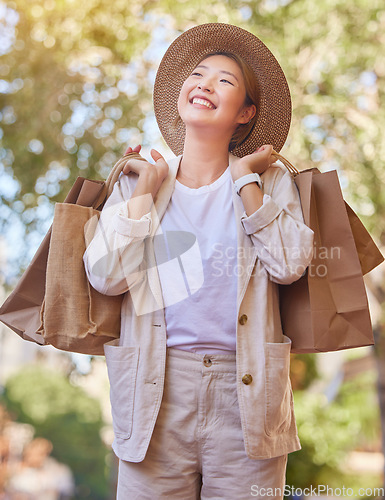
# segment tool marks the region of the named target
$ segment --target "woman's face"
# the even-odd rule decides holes
[[[241,69],[235,61],[223,55],[215,55],[207,58],[197,65],[182,86],[178,101],[178,112],[186,127],[193,126],[207,127],[215,126],[217,131],[221,131],[225,134],[231,136],[239,123],[247,123],[252,117],[255,112],[255,106],[245,107],[246,90]]]

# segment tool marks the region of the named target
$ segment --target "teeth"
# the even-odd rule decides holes
[[[209,108],[210,109],[214,109],[214,107],[209,101],[199,98],[194,98],[193,100],[193,104],[198,104],[203,105]]]

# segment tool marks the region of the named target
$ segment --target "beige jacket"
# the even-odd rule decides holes
[[[283,335],[279,313],[278,284],[289,284],[300,277],[310,262],[312,254],[313,233],[303,222],[298,193],[290,174],[277,166],[272,166],[262,175],[264,194],[263,206],[247,218],[240,196],[233,190],[233,201],[237,223],[238,255],[237,321],[236,326],[237,391],[246,452],[251,459],[262,459],[278,456],[300,449],[293,409],[293,399],[289,375],[290,339]],[[157,417],[162,398],[165,373],[166,347],[166,330],[161,288],[151,237],[161,232],[160,222],[172,195],[180,157],[169,160],[169,172],[156,197],[152,211],[139,221],[127,218],[127,201],[131,196],[137,180],[136,174],[122,175],[102,212],[96,232],[84,255],[84,261],[88,277],[93,287],[102,293],[111,295],[125,293],[122,309],[121,339],[104,346],[110,382],[110,391],[115,438],[113,448],[118,457],[126,461],[139,462],[144,459]]]

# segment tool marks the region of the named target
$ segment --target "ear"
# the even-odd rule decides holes
[[[255,115],[256,113],[256,107],[254,104],[249,106],[243,108],[243,109],[240,114],[238,121],[239,124],[246,124],[250,122]]]

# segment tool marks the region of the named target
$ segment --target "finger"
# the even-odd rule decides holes
[[[138,145],[134,148],[130,147],[129,146],[125,152],[125,156],[126,155],[133,152],[139,153],[141,149],[141,145]]]
[[[263,145],[256,151],[259,152],[263,152],[271,154],[273,150],[273,146],[271,145]]]
[[[127,163],[126,163],[123,168],[122,171],[125,174],[127,174],[131,172],[132,170],[131,166]]]
[[[164,163],[165,161],[163,157],[157,150],[153,149],[150,152],[151,156],[156,163],[160,160],[162,160]]]
[[[144,164],[143,160],[133,159],[129,158],[126,162],[122,170],[123,173],[126,174],[133,172],[139,174],[140,172],[143,168]]]

